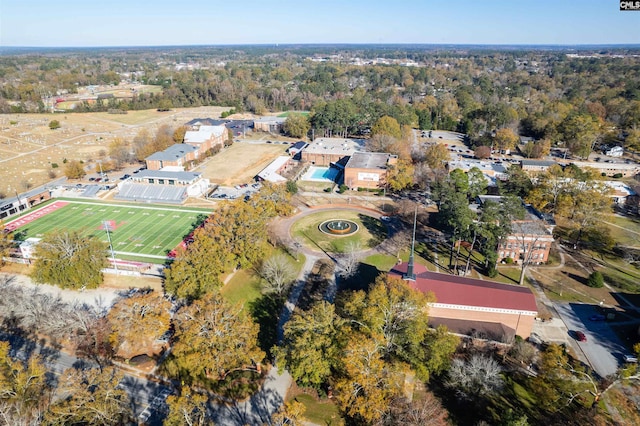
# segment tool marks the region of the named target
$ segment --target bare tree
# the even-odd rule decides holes
[[[424,395],[424,399],[417,401],[410,401],[405,398],[395,398],[390,402],[388,411],[382,417],[379,421],[374,424],[377,426],[392,426],[396,425],[415,426],[443,426],[448,424],[447,419],[448,414],[447,410],[443,408],[440,402],[432,393],[429,392]]]
[[[264,281],[263,286],[263,290],[268,293],[277,293],[279,296],[285,294],[296,277],[296,271],[293,265],[289,260],[285,254],[276,254],[265,261],[262,266],[260,273]]]
[[[533,345],[523,340],[517,340],[514,344],[509,351],[509,355],[522,363],[527,365],[531,364],[534,360],[537,354],[536,349]]]
[[[500,389],[504,383],[501,375],[502,369],[500,365],[491,356],[474,355],[467,361],[457,358],[453,360],[449,372],[449,377],[447,382],[447,386],[457,389],[460,394],[464,396],[473,398],[481,395],[490,394]]]
[[[357,271],[359,267],[359,253],[362,248],[359,242],[352,241],[347,244],[345,248],[345,252],[340,258],[338,262],[338,273],[341,277],[346,279],[352,277]]]

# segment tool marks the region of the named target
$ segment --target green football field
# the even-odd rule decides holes
[[[150,205],[141,206],[65,200],[57,201],[45,207],[47,213],[33,219],[23,215],[24,224],[18,227],[14,233],[15,239],[23,240],[30,237],[41,237],[46,233],[62,230],[81,230],[99,237],[106,242],[107,234],[104,225],[106,220],[109,228],[111,240],[116,257],[127,259],[135,258],[141,260],[146,257],[151,263],[156,259],[164,259],[168,252],[172,250],[200,223],[212,212],[202,209],[192,209]]]

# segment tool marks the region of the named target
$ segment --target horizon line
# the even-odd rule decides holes
[[[481,47],[487,46],[510,47],[525,47],[529,46],[552,47],[636,47],[640,48],[640,43],[636,42],[622,43],[507,43],[441,43],[419,42],[391,42],[387,43],[373,42],[288,42],[284,43],[274,42],[269,43],[232,43],[210,44],[171,44],[127,45],[97,45],[93,46],[71,45],[41,46],[43,45],[10,45],[0,46],[0,50],[5,49],[59,49],[64,48],[75,49],[98,48],[139,48],[162,47],[221,47],[250,46],[271,47],[296,46],[459,46],[472,47],[476,46]]]

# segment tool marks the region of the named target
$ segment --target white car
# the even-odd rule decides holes
[[[384,222],[389,222],[391,220],[389,216],[382,216],[381,215],[380,220]]]
[[[627,354],[623,356],[624,362],[629,363],[636,363],[638,362],[638,358],[636,356]]]

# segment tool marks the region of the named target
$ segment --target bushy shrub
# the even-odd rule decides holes
[[[339,188],[338,192],[342,194],[343,193],[348,190],[348,187],[346,185],[342,184],[339,187]]]
[[[512,264],[514,263],[514,259],[510,257],[508,257],[504,259],[504,262],[507,264]]]
[[[604,279],[602,273],[598,271],[594,271],[594,272],[590,274],[587,281],[587,285],[594,288],[602,288],[604,285]]]

